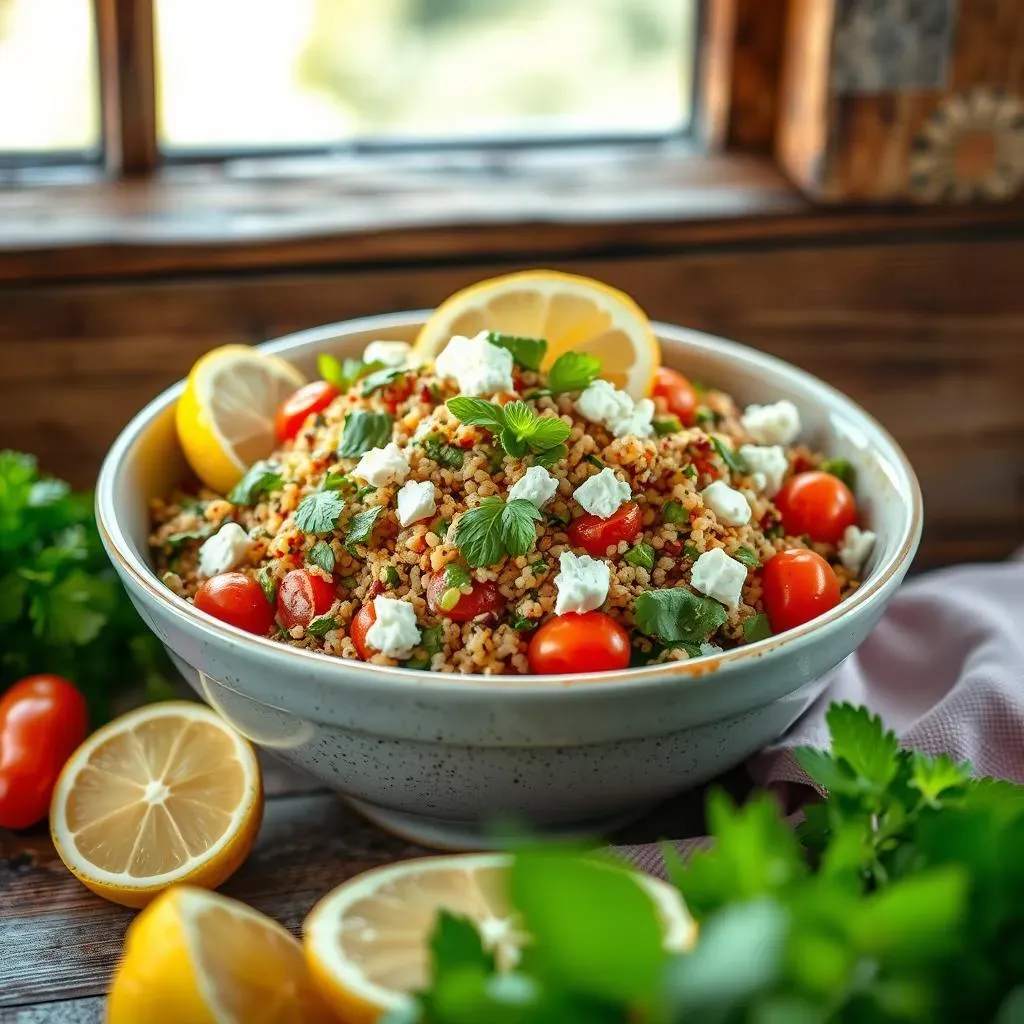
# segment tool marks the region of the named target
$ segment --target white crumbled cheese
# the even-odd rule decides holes
[[[472,339],[461,336],[453,336],[435,361],[435,370],[439,376],[454,378],[462,394],[472,396],[491,395],[498,392],[513,392],[513,359],[509,350],[490,344],[487,340],[487,332],[481,332]]]
[[[416,617],[412,605],[401,600],[380,596],[374,598],[375,621],[367,631],[365,638],[367,644],[385,655],[397,659],[407,658],[420,641],[421,635],[416,623]]]
[[[558,488],[558,480],[543,467],[539,466],[530,466],[522,477],[509,489],[508,500],[522,499],[530,502],[540,509],[551,500]]]
[[[711,510],[721,524],[731,526],[741,526],[749,522],[752,514],[750,505],[743,493],[720,480],[716,480],[701,492],[705,507]]]
[[[630,500],[632,493],[629,485],[619,480],[612,469],[606,467],[596,474],[590,477],[574,491],[573,496],[585,511],[602,519],[606,519],[613,515],[623,503]]]
[[[363,455],[353,471],[354,475],[377,487],[383,486],[390,483],[403,481],[410,471],[409,463],[395,442],[389,442],[385,447],[372,449]]]
[[[691,582],[694,588],[707,596],[719,601],[732,610],[738,607],[743,587],[747,574],[747,568],[739,561],[729,556],[720,548],[715,548],[701,554],[694,563],[691,573]]]
[[[238,523],[231,522],[224,525],[203,543],[199,549],[199,575],[207,577],[230,571],[245,562],[251,549],[252,542],[246,531]]]
[[[759,490],[769,497],[774,496],[781,487],[788,469],[788,460],[784,449],[777,445],[768,446],[742,445],[739,449],[739,456],[750,470]]]
[[[741,418],[742,425],[753,441],[763,445],[791,445],[797,438],[801,429],[801,420],[796,406],[790,400],[782,400],[770,405],[751,405],[746,408]]]
[[[578,555],[564,550],[560,556],[560,572],[554,579],[557,590],[555,613],[560,615],[572,612],[582,613],[599,608],[607,598],[610,579],[610,570],[607,562],[584,555]]]
[[[844,532],[838,551],[839,558],[843,566],[850,572],[854,574],[860,573],[872,551],[876,541],[876,534],[871,531],[863,530],[852,524]]]
[[[609,381],[595,380],[580,396],[575,403],[576,410],[587,419],[604,425],[617,437],[635,436],[646,437],[653,433],[652,421],[655,410],[654,402],[646,398],[636,402],[626,393],[614,387]]]
[[[387,340],[374,340],[367,345],[363,353],[363,361],[367,363],[380,362],[387,366],[396,368],[405,366],[408,361],[411,350],[411,345],[405,341]]]
[[[397,493],[397,509],[399,522],[402,527],[406,527],[414,523],[434,515],[436,510],[435,489],[433,482],[429,481],[421,482],[407,481]]]

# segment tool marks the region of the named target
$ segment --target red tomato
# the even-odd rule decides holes
[[[461,595],[453,608],[446,610],[440,606],[441,595],[449,588],[445,571],[433,573],[427,586],[426,598],[429,606],[434,613],[458,622],[470,621],[481,615],[500,612],[505,602],[496,584],[491,581],[473,581],[470,593]]]
[[[372,599],[361,606],[350,624],[349,633],[360,659],[366,662],[373,654],[375,650],[367,644],[366,635],[376,620],[376,612]]]
[[[835,544],[840,540],[846,528],[856,522],[857,512],[854,496],[846,484],[831,474],[821,471],[810,471],[792,476],[783,486],[774,499],[787,533],[794,535],[808,535],[814,542]]]
[[[581,614],[571,613],[553,617],[537,629],[529,643],[528,656],[531,672],[538,674],[562,674],[626,669],[630,659],[630,642],[626,630],[609,616],[597,610]]]
[[[57,675],[37,675],[24,678],[12,685],[0,699],[0,827],[15,829],[27,828],[46,817],[54,787],[65,762],[84,739],[88,731],[88,715],[84,696],[67,680]]]
[[[795,548],[778,553],[766,563],[762,571],[763,601],[773,632],[778,633],[794,628],[823,614],[837,605],[840,599],[840,587],[835,572],[826,560],[813,551]]]
[[[664,398],[669,412],[677,416],[684,426],[693,425],[698,399],[696,391],[687,378],[677,371],[664,367],[659,367],[656,374],[653,395]]]
[[[196,608],[220,620],[251,633],[265,635],[274,626],[274,610],[257,581],[239,572],[228,572],[213,576],[204,581],[195,595],[194,603]]]
[[[591,555],[597,557],[603,556],[609,547],[623,541],[631,544],[642,531],[642,514],[637,504],[632,502],[626,502],[608,518],[604,519],[592,514],[585,514],[573,520],[569,525],[567,531],[570,542],[577,547],[581,547]]]
[[[381,400],[393,415],[398,406],[411,395],[413,388],[413,379],[408,376],[397,379],[390,385],[381,391]]]
[[[306,384],[283,401],[275,414],[275,431],[279,441],[286,441],[295,437],[309,415],[320,412],[328,406],[340,392],[336,386],[324,380],[320,380]]]
[[[327,612],[335,601],[335,589],[333,584],[322,577],[302,569],[289,571],[282,580],[277,593],[277,617],[280,624],[286,629],[290,629],[295,625],[308,626],[313,619]]]

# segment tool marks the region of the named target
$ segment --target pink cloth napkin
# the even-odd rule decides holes
[[[867,706],[898,734],[904,746],[972,762],[976,773],[1024,783],[1024,561],[1005,564],[951,568],[922,576],[904,585],[871,635],[854,654],[833,671],[830,684],[819,699],[776,744],[751,759],[747,766],[755,783],[775,792],[791,814],[814,795],[814,787],[791,753],[796,746],[828,746],[825,712],[834,700]],[[661,875],[664,864],[657,844],[618,847],[616,851],[642,869]],[[706,841],[698,837],[677,842],[683,854]]]

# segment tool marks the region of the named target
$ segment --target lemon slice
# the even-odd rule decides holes
[[[188,702],[168,702],[144,707],[118,718],[91,735],[66,763],[53,794],[50,817],[52,839],[63,862],[86,886],[105,898],[129,906],[143,906],[165,888],[184,881],[211,889],[223,883],[250,854],[262,817],[262,782],[254,749],[209,708]]]
[[[425,988],[429,981],[429,942],[439,909],[473,920],[501,969],[513,968],[527,939],[506,896],[506,876],[512,858],[503,854],[472,854],[412,860],[368,871],[339,886],[314,906],[303,927],[305,951],[314,977],[340,1019],[353,1024],[373,1024],[386,1012],[409,1004],[409,993]],[[687,949],[695,937],[695,926],[675,888],[646,875],[636,878],[652,898],[663,925],[665,949]]]
[[[472,337],[483,330],[546,339],[548,347],[542,369],[547,370],[560,354],[570,350],[592,353],[602,360],[601,376],[636,398],[649,394],[660,359],[660,348],[645,314],[629,296],[600,282],[585,277],[547,270],[535,270],[489,279],[455,293],[438,307],[421,329],[413,347],[413,356],[424,362],[433,362],[453,335]]]
[[[211,350],[197,361],[190,372],[185,389],[175,408],[178,437],[189,464],[205,485],[220,493],[229,491],[253,462],[268,455],[276,446],[274,416],[281,402],[306,382],[296,367],[279,358],[242,345],[228,345]]]
[[[107,1006],[107,1024],[310,1024],[332,1021],[312,981],[299,943],[280,924],[232,899],[188,886],[178,886],[158,897],[129,927],[124,955],[113,980]]]

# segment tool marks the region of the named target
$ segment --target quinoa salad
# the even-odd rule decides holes
[[[452,338],[434,361],[419,366],[409,345],[398,341],[372,342],[359,360],[320,356],[320,376],[286,400],[276,417],[278,447],[253,464],[226,495],[199,486],[152,502],[151,550],[164,585],[211,615],[282,643],[347,659],[447,673],[516,675],[608,670],[701,657],[752,643],[805,622],[837,605],[858,586],[876,537],[858,525],[852,468],[803,446],[798,408],[784,399],[740,408],[728,394],[659,367],[648,397],[633,397],[601,377],[602,365],[593,355],[568,350],[547,366],[545,341],[486,332]]]

